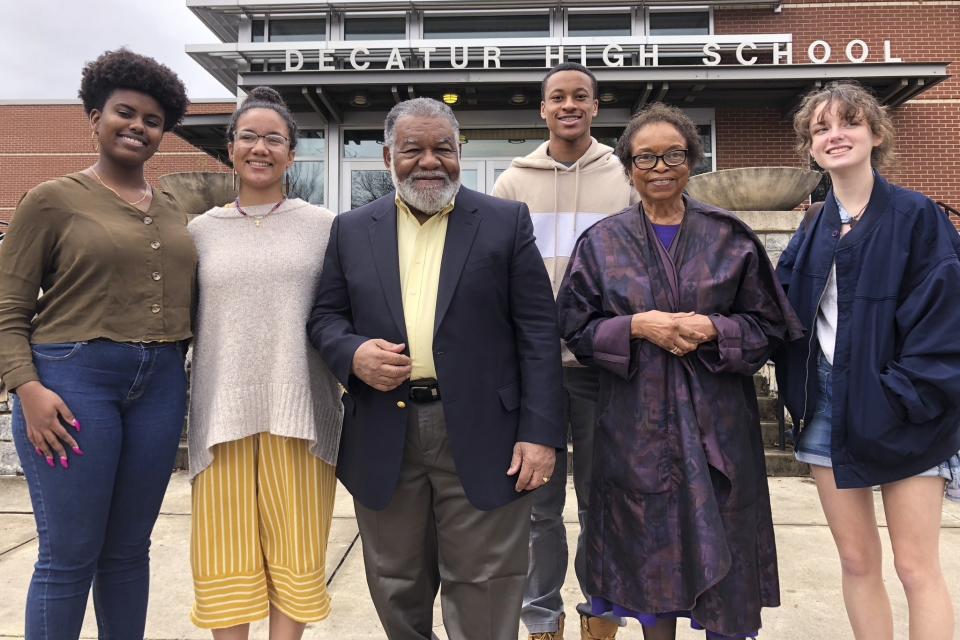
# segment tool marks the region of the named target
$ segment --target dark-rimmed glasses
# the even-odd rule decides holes
[[[686,161],[688,153],[688,149],[675,149],[667,152],[661,155],[646,153],[636,155],[631,157],[632,164],[638,169],[643,170],[653,169],[661,159],[666,166],[670,167],[682,165]]]
[[[255,146],[262,137],[267,147],[275,149],[283,149],[289,142],[287,138],[279,134],[272,133],[264,135],[248,130],[242,130],[235,133],[235,140],[238,145],[249,147]]]

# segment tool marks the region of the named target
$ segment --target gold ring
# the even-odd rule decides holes
[[[550,477],[546,477],[542,477],[542,480],[543,484],[549,483]]]
[[[671,351],[670,352],[675,355],[680,355],[680,351],[679,347],[675,346],[671,349]]]

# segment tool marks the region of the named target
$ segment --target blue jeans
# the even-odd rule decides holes
[[[816,404],[813,418],[806,424],[801,432],[796,446],[795,457],[798,461],[821,467],[832,467],[832,412],[833,394],[832,365],[821,352],[818,356],[818,376]],[[949,482],[953,480],[952,473],[948,462],[920,473],[915,477],[943,477]]]
[[[566,452],[558,452],[554,471],[550,482],[533,492],[533,500],[527,581],[520,618],[530,634],[557,631],[563,603],[560,591],[565,579],[568,562],[568,549],[563,513],[566,492],[567,460]],[[564,367],[563,376],[566,400],[566,413],[573,445],[574,486],[577,500],[580,529],[574,561],[574,567],[584,600],[576,608],[582,615],[592,615],[588,595],[584,589],[586,574],[586,563],[583,536],[589,504],[594,432],[596,419],[599,382],[597,371],[590,368]],[[604,617],[625,624],[619,618],[605,615]]]
[[[71,455],[69,469],[49,467],[27,438],[25,420],[19,401],[14,399],[13,432],[17,451],[27,480],[38,532],[39,551],[27,598],[24,634],[27,640],[78,639],[92,582],[100,639],[143,639],[148,597],[150,536],[170,477],[185,417],[186,387],[182,350],[178,344],[129,344],[98,340],[91,342],[33,345],[33,355],[41,383],[61,396],[81,424],[81,432],[70,430],[85,455]]]

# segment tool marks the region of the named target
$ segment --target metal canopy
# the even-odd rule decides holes
[[[865,63],[818,65],[691,66],[594,69],[600,83],[601,111],[608,113],[617,109],[625,118],[648,102],[659,100],[685,108],[745,108],[768,107],[778,109],[786,119],[796,107],[800,98],[812,89],[833,80],[854,79],[874,91],[884,105],[894,108],[947,78],[947,63]],[[376,121],[399,100],[420,96],[439,98],[446,93],[456,93],[460,97],[454,111],[476,113],[472,120],[483,119],[483,112],[490,112],[493,125],[503,113],[534,112],[540,101],[540,85],[544,68],[511,68],[507,69],[422,70],[309,73],[245,73],[240,76],[240,89],[248,89],[258,85],[272,86],[282,94],[295,114],[319,114],[322,120],[338,124],[353,116],[366,115]],[[224,136],[228,116],[187,116],[177,134],[221,160],[226,160]],[[362,94],[366,106],[355,106],[357,94]]]
[[[634,109],[649,101],[660,100],[686,107],[774,107],[789,113],[797,99],[815,86],[834,80],[854,79],[873,90],[884,104],[893,108],[946,79],[948,63],[866,63],[858,64],[759,66],[676,66],[603,68],[595,69],[605,107],[611,104]],[[543,68],[512,68],[508,69],[450,69],[316,73],[241,73],[240,89],[268,85],[278,89],[294,104],[298,102],[302,87],[322,87],[324,94],[342,111],[358,110],[351,102],[359,91],[366,96],[366,110],[388,109],[398,100],[414,95],[440,98],[445,93],[456,93],[462,97],[457,109],[527,109],[540,102],[540,85],[544,72]],[[523,96],[527,102],[510,100],[515,96]]]

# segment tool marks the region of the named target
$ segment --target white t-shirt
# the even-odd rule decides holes
[[[833,364],[837,331],[838,317],[838,296],[836,272],[836,264],[834,260],[828,279],[825,290],[820,302],[816,323],[818,340],[822,353],[829,363]],[[839,212],[841,224],[851,224],[852,217],[839,200],[835,199]]]
[[[836,263],[834,262],[831,269],[823,296],[821,300],[816,321],[817,337],[822,353],[827,360],[832,366],[834,356],[837,330],[838,314],[838,306],[837,301],[838,295],[836,275]]]

